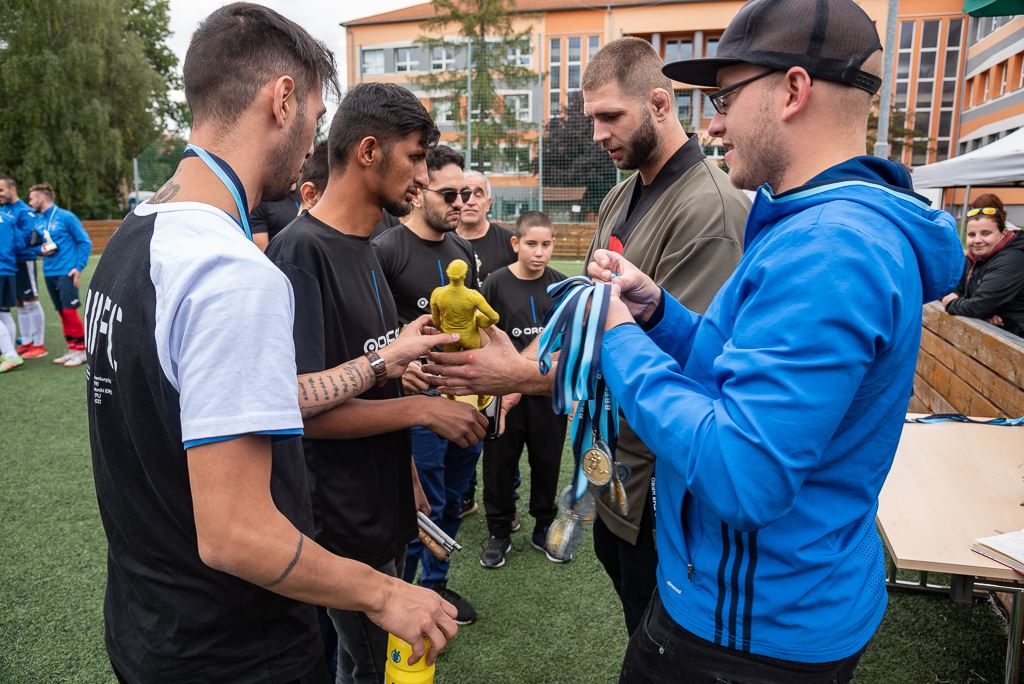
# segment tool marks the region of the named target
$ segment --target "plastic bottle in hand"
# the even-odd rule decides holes
[[[385,684],[433,684],[436,670],[436,665],[426,665],[426,656],[430,648],[429,640],[425,639],[426,652],[415,664],[411,665],[407,662],[412,654],[412,646],[393,634],[389,634],[388,645],[388,657],[385,668]]]
[[[57,251],[58,247],[52,238],[48,230],[44,229],[43,232],[43,243],[41,249],[41,253],[45,256],[49,256],[53,254]]]

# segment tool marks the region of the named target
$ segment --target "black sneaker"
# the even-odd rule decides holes
[[[460,518],[464,518],[477,512],[480,508],[473,498],[463,498],[461,502]]]
[[[546,539],[548,528],[535,527],[531,540],[531,545],[535,548],[544,552],[548,560],[554,563],[561,564],[567,563],[572,560],[571,556],[565,559],[561,559],[551,554],[546,547]]]
[[[444,599],[455,606],[457,610],[457,614],[454,620],[458,625],[466,625],[474,623],[477,618],[477,614],[474,608],[464,599],[457,593],[447,588],[446,582],[432,588],[435,591]]]
[[[510,538],[506,537],[502,538],[491,536],[485,546],[480,558],[480,563],[483,568],[494,569],[502,567],[505,563],[505,556],[510,551],[512,546]]]

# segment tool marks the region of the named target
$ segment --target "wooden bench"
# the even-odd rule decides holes
[[[939,303],[934,302],[924,306],[922,337],[909,412],[926,413],[958,413],[981,417],[1024,417],[1024,340],[978,319],[948,315]]]
[[[90,237],[92,241],[92,254],[100,254],[105,248],[110,238],[121,222],[121,220],[88,220],[82,222],[83,226]]]

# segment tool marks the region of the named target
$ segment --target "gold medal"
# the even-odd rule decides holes
[[[584,474],[592,485],[602,487],[608,484],[611,479],[612,469],[612,462],[610,451],[605,443],[601,440],[595,439],[592,447],[583,453],[582,460],[582,467]]]

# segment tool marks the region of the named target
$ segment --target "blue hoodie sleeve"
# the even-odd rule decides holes
[[[74,268],[81,272],[87,266],[92,247],[91,240],[80,221],[74,214],[67,212],[65,218],[70,231],[75,241],[76,249],[76,255]]]
[[[789,512],[807,475],[815,468],[855,395],[878,346],[890,336],[900,293],[894,282],[893,255],[864,233],[818,225],[784,231],[771,237],[770,253],[747,265],[737,286],[733,330],[710,369],[714,386],[709,390],[686,376],[672,357],[637,331],[625,330],[606,339],[601,367],[629,423],[657,457],[660,468],[670,468],[669,476],[695,494],[719,517],[738,530],[752,530],[766,526]]]
[[[650,338],[661,349],[670,356],[681,366],[685,366],[690,353],[695,335],[701,320],[701,316],[689,310],[664,289],[662,289],[662,300],[663,306],[661,319],[646,333]]]

